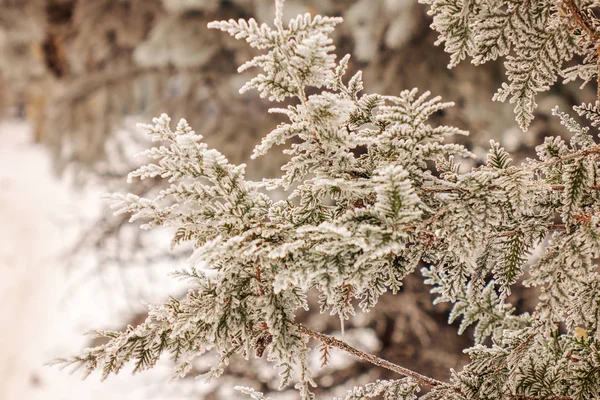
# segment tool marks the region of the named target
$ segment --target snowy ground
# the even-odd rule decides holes
[[[128,282],[136,282],[138,298],[153,301],[163,295],[163,285],[152,284],[152,279],[168,280],[166,271],[157,271],[149,281],[148,271],[131,269],[126,272],[110,270],[91,275],[82,268],[68,272],[60,256],[77,235],[82,223],[99,204],[97,200],[99,193],[77,192],[67,183],[58,181],[52,174],[49,158],[42,147],[31,144],[29,127],[21,121],[0,121],[0,246],[0,400],[141,399],[166,399],[173,400],[195,398],[202,392],[200,382],[191,380],[184,384],[171,385],[167,383],[169,367],[163,365],[151,371],[134,376],[125,372],[102,383],[96,374],[82,382],[81,375],[73,375],[42,364],[56,357],[78,353],[91,342],[83,333],[93,328],[107,329],[120,327],[138,308],[123,294]]]

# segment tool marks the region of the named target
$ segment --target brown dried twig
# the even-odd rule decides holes
[[[373,355],[354,348],[345,342],[334,337],[313,330],[299,323],[293,323],[301,333],[320,341],[325,345],[329,347],[334,347],[342,350],[372,364],[392,371],[404,376],[410,377],[421,384],[433,387],[438,387],[442,386],[454,388],[447,383],[426,376]]]

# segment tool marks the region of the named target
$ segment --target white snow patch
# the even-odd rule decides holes
[[[148,282],[148,271],[142,268],[128,270],[124,279],[121,271],[114,270],[90,275],[85,269],[68,272],[59,257],[75,239],[84,219],[97,209],[99,193],[77,192],[68,184],[53,177],[49,157],[41,146],[32,144],[30,127],[26,123],[16,120],[0,121],[0,243],[0,380],[0,399],[7,400],[90,400],[183,399],[198,398],[206,387],[196,380],[180,381],[174,384],[167,383],[171,369],[166,361],[150,371],[133,376],[126,371],[101,383],[97,374],[83,382],[77,373],[73,375],[43,364],[57,357],[78,354],[90,343],[90,338],[82,334],[93,328],[103,329],[120,327],[133,314],[131,304],[123,293],[127,282],[135,282],[142,299],[154,301],[164,295],[165,288],[171,288],[172,279],[167,277],[168,270],[154,271],[152,275],[161,279],[160,284],[149,290],[139,288],[149,286],[138,282]]]

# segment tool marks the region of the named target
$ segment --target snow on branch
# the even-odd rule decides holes
[[[113,197],[117,211],[145,221],[147,228],[162,225],[174,228],[173,246],[189,240],[194,248],[190,267],[179,274],[196,286],[185,297],[150,306],[144,323],[121,332],[97,332],[109,342],[58,363],[75,365],[87,374],[100,369],[104,378],[133,363],[134,372],[152,368],[165,353],[175,362],[174,377],[186,376],[197,358],[209,352],[218,356],[207,375],[214,378],[222,374],[235,353],[247,358],[264,357],[280,371],[282,388],[293,383],[302,399],[313,399],[313,382],[308,365],[309,337],[407,377],[396,380],[380,381],[349,391],[347,400],[383,395],[387,399],[416,399],[421,385],[432,387],[421,399],[533,399],[595,399],[600,392],[600,277],[596,267],[600,252],[600,195],[598,177],[600,146],[588,129],[566,114],[555,111],[572,138],[550,137],[537,147],[537,159],[516,166],[502,145],[493,141],[480,167],[461,172],[460,160],[476,156],[450,138],[468,132],[431,122],[433,116],[453,105],[427,93],[409,89],[394,96],[364,93],[361,72],[347,78],[348,55],[337,62],[329,34],[341,19],[306,15],[295,18],[285,28],[281,15],[282,1],[278,1],[274,28],[248,20],[216,22],[209,24],[265,52],[243,66],[263,69],[243,87],[275,101],[295,99],[286,108],[272,109],[287,118],[256,146],[254,157],[266,155],[273,145],[286,145],[289,158],[281,177],[256,182],[246,179],[244,165],[232,165],[220,152],[209,148],[183,119],[173,130],[166,114],[143,128],[159,145],[143,153],[153,161],[130,174],[130,179],[164,178],[170,185],[154,198],[118,194]],[[478,63],[506,55],[509,79],[498,95],[516,102],[519,123],[526,128],[536,104],[532,96],[555,81],[563,62],[580,52],[579,35],[570,18],[577,15],[568,3],[529,1],[430,0],[435,29],[440,32],[454,64],[469,54]],[[343,341],[307,328],[296,321],[297,310],[311,310],[306,297],[311,290],[319,293],[320,311],[337,315],[342,322],[355,316],[355,306],[368,313],[386,291],[400,292],[405,277],[419,269],[437,302],[451,303],[450,321],[460,321],[459,334],[474,326],[475,344],[465,350],[471,361],[445,383],[358,350]],[[535,310],[522,312],[510,302],[512,290],[522,283],[540,295]],[[598,108],[590,104],[575,108],[597,126]],[[278,190],[284,200],[274,201],[265,194],[265,189]],[[266,399],[262,393],[247,388],[239,388],[254,399]],[[536,248],[540,257],[529,257]]]

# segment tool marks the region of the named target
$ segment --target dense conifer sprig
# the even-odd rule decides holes
[[[554,111],[572,136],[569,141],[553,136],[537,147],[538,158],[517,167],[501,145],[492,141],[485,164],[469,171],[460,170],[460,159],[476,157],[462,145],[446,142],[446,138],[467,133],[457,128],[430,124],[430,117],[453,104],[411,89],[394,96],[364,93],[360,72],[347,78],[348,55],[336,63],[330,33],[340,18],[298,16],[285,27],[281,15],[283,2],[278,0],[274,28],[248,20],[215,22],[210,24],[266,52],[242,66],[263,69],[241,90],[254,89],[275,102],[294,97],[298,101],[282,109],[272,109],[288,117],[256,147],[254,157],[262,156],[274,145],[289,143],[287,163],[280,178],[255,182],[244,179],[244,165],[233,165],[217,151],[209,148],[183,119],[174,131],[166,114],[144,128],[161,146],[144,152],[153,162],[131,173],[130,179],[163,177],[171,184],[154,199],[114,194],[114,208],[146,222],[144,227],[169,226],[175,228],[174,245],[188,240],[194,244],[191,267],[177,274],[196,285],[185,298],[150,307],[146,322],[121,332],[98,332],[110,342],[60,362],[80,367],[87,374],[100,369],[104,377],[118,372],[130,361],[136,372],[153,367],[164,352],[176,363],[174,376],[183,376],[191,370],[194,359],[210,351],[219,357],[207,375],[221,376],[233,354],[266,358],[281,370],[282,388],[293,381],[302,399],[312,399],[312,380],[308,367],[309,337],[406,376],[398,380],[379,381],[349,391],[346,400],[382,396],[386,399],[416,399],[422,386],[432,387],[421,399],[594,399],[600,394],[600,277],[595,260],[600,256],[600,185],[598,177],[600,146],[588,130],[566,114]],[[342,341],[316,332],[295,322],[296,310],[309,308],[306,297],[311,290],[319,293],[321,312],[329,312],[346,321],[355,314],[355,304],[367,313],[385,291],[400,292],[403,278],[419,269],[438,302],[452,303],[451,321],[460,320],[459,333],[474,325],[475,345],[466,350],[471,362],[444,384],[350,347]],[[472,2],[432,1],[436,28],[444,32],[454,64],[470,53],[479,63],[508,53],[511,47],[520,48],[518,28],[534,22],[531,40],[539,46],[526,51],[532,58],[543,47],[559,60],[572,53],[573,32],[568,22],[554,22],[544,3],[532,2],[527,10],[518,2],[485,11]],[[543,72],[519,73],[520,61],[504,91],[514,96],[536,91],[550,82]],[[540,291],[539,303],[532,313],[518,313],[509,300],[512,289],[521,282]],[[582,105],[575,110],[596,126],[600,120],[596,105]],[[269,189],[287,193],[285,200],[274,201],[264,192]],[[239,389],[255,399],[265,399],[263,394],[247,388]],[[492,37],[499,28],[506,39],[493,44]],[[478,13],[479,23],[471,23],[469,10]],[[457,32],[465,35],[459,42]]]
[[[561,76],[565,82],[581,79],[586,83],[599,76],[598,52],[600,44],[600,35],[597,30],[598,22],[592,10],[599,5],[596,1],[584,0],[419,0],[430,7],[429,14],[433,16],[432,28],[439,32],[438,44],[444,43],[445,50],[450,54],[449,68],[454,67],[469,56],[474,64],[479,65],[504,56],[508,82],[504,83],[494,96],[494,100],[514,102],[516,119],[520,127],[526,131],[534,117],[534,112],[537,106],[535,99],[537,93],[548,90]],[[584,61],[576,65],[565,65],[577,55]]]

